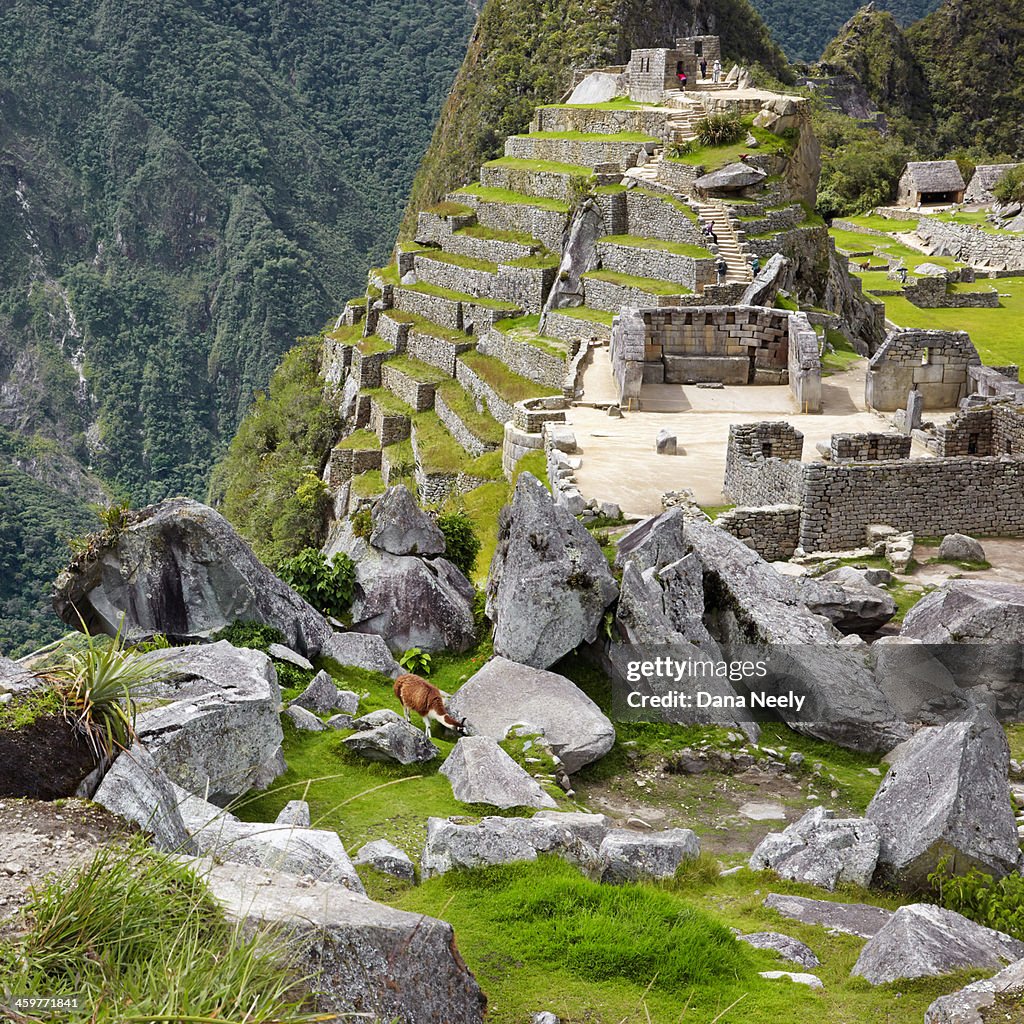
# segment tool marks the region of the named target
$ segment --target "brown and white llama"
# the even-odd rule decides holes
[[[406,721],[410,718],[409,711],[414,711],[421,716],[424,724],[425,736],[431,738],[430,721],[433,720],[461,735],[466,735],[466,718],[459,720],[448,713],[439,689],[418,675],[407,673],[398,676],[394,681],[393,690],[402,705]]]

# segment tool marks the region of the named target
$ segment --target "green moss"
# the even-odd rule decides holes
[[[0,731],[8,731],[20,729],[31,724],[41,717],[61,714],[65,706],[58,690],[52,687],[45,688],[14,697],[8,702],[0,705]]]
[[[708,249],[687,243],[669,241],[632,235],[611,235],[600,238],[599,242],[633,248],[653,249],[696,258],[710,258],[712,255]]]
[[[593,192],[596,195],[615,195],[627,192],[628,190],[626,186],[621,184],[611,184],[594,187]]]

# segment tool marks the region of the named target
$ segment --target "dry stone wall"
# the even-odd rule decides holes
[[[909,458],[911,450],[912,441],[909,435],[871,432],[862,433],[838,433],[832,435],[829,447],[830,458],[834,462],[861,461],[874,461]]]
[[[528,343],[519,341],[500,331],[493,329],[482,335],[478,344],[478,350],[499,360],[515,373],[543,385],[555,388],[563,388],[567,371],[566,356],[560,357]]]
[[[652,152],[655,142],[628,142],[616,140],[548,138],[533,136],[513,136],[506,140],[505,155],[510,158],[549,161],[593,167],[600,164],[611,164],[623,169],[635,166],[642,151]]]
[[[931,217],[923,217],[919,223],[916,233],[930,245],[934,254],[948,256],[976,267],[986,267],[1024,271],[1024,235],[989,231],[975,225],[967,225],[944,222]]]
[[[668,197],[660,198],[657,194],[634,188],[625,193],[626,215],[626,230],[621,232],[643,237],[657,238],[668,241],[681,242],[704,247],[705,241],[698,226],[696,213],[682,209]]]
[[[734,424],[730,426],[723,491],[727,498],[740,506],[759,507],[802,504],[802,470],[803,434],[784,421],[763,421],[750,424]]]
[[[536,107],[530,128],[530,132],[567,132],[576,131],[588,134],[644,133],[653,137],[662,137],[665,129],[666,113],[662,110],[640,109],[623,109],[613,110],[582,107]]]
[[[492,417],[499,423],[504,423],[513,418],[514,409],[513,405],[500,396],[491,386],[478,375],[463,361],[457,359],[455,374],[456,379],[466,392],[470,394],[481,406],[486,407]]]
[[[918,330],[897,330],[891,332],[870,361],[866,383],[866,400],[869,407],[881,411],[894,411],[906,406],[908,392],[918,390],[923,397],[923,408],[927,410],[955,408],[968,392],[968,367],[982,362],[966,332]]]
[[[715,519],[714,524],[741,540],[768,561],[787,560],[792,557],[799,543],[801,508],[796,505],[776,505],[757,508],[738,507],[721,514]]]
[[[822,379],[818,336],[805,313],[794,312],[788,318],[788,345],[787,358],[788,380],[798,408],[806,413],[813,414],[822,412]]]
[[[595,247],[602,269],[637,276],[678,282],[691,292],[700,292],[704,284],[711,283],[715,280],[714,259],[710,254],[706,257],[695,257],[651,247],[629,246],[599,241]]]
[[[384,363],[381,370],[382,386],[388,390],[416,412],[426,411],[433,407],[435,395],[435,384],[419,381],[410,376],[388,363]]]

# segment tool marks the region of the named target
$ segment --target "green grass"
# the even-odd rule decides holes
[[[550,484],[547,477],[546,458],[543,451],[537,450],[521,457],[516,464],[512,482],[513,487],[521,472],[528,472],[535,476],[550,492]]]
[[[351,480],[351,493],[358,497],[370,497],[383,494],[386,489],[381,472],[377,470],[370,470],[354,475]]]
[[[358,429],[334,446],[336,449],[351,450],[359,450],[380,449],[380,442],[375,432],[368,429]]]
[[[557,394],[556,389],[544,386],[512,372],[498,359],[474,351],[464,353],[458,358],[483,380],[492,387],[497,394],[511,404],[527,399]]]
[[[28,996],[78,996],[79,1007],[59,1010],[59,1019],[75,1024],[127,1024],[156,1020],[232,1022],[315,1019],[302,1013],[293,986],[299,975],[284,944],[259,927],[253,934],[230,922],[202,880],[184,864],[154,851],[139,837],[124,844],[103,847],[84,865],[38,887],[30,896],[25,931],[0,939],[0,971],[7,993]],[[34,1013],[19,1021],[39,1020]]]
[[[723,504],[719,505],[701,505],[700,508],[709,518],[713,520],[718,516],[735,508],[735,504]]]
[[[594,309],[584,306],[560,308],[551,312],[569,317],[569,318],[604,324],[610,326],[616,314],[610,311]]]
[[[822,368],[825,373],[843,372],[863,357],[855,351],[845,336],[839,331],[830,328],[826,332],[826,340],[832,347],[833,351],[825,351],[821,359]]]
[[[602,142],[647,143],[655,143],[660,144],[660,139],[641,132],[593,133],[589,133],[578,131],[563,131],[561,132],[538,132],[528,133],[515,137],[542,140],[556,140]]]
[[[596,195],[615,195],[628,191],[627,187],[622,184],[609,184],[595,187],[592,192]]]
[[[413,414],[413,409],[387,389],[380,388],[365,389],[360,393],[369,397],[387,414],[409,417]]]
[[[472,208],[464,204],[449,200],[445,200],[428,208],[425,212],[443,217],[448,217],[472,214]]]
[[[1024,362],[1024,276],[1003,278],[993,281],[1001,294],[1000,305],[994,308],[952,308],[924,309],[917,307],[901,296],[887,296],[878,298],[885,303],[887,317],[900,326],[944,330],[963,330],[968,332],[984,363],[991,365],[1001,365]]]
[[[710,258],[712,254],[705,248],[687,243],[669,241],[632,235],[611,235],[600,238],[599,242],[634,248],[653,249],[696,258]]]
[[[400,282],[400,277],[397,263],[393,263],[385,267],[379,268],[374,268],[370,273],[376,275],[387,283],[397,286]]]
[[[516,310],[520,308],[514,303],[487,297],[479,297],[445,288],[440,286],[424,282],[409,286],[402,286],[407,290],[459,302],[470,303],[483,307],[499,310]],[[445,328],[438,328],[447,331],[452,335],[460,335],[460,332]],[[417,316],[417,322],[429,324],[433,322]],[[417,314],[405,314],[415,318]]]
[[[507,189],[487,187],[478,184],[474,184],[458,190],[456,194],[461,195],[472,196],[482,202],[499,203],[531,206],[546,210],[567,213],[569,209],[569,204],[560,200],[520,193]]]
[[[385,353],[392,351],[392,344],[377,335],[370,335],[360,339],[356,345],[360,353],[364,356],[368,356]]]
[[[529,256],[516,258],[506,261],[503,265],[522,269],[543,270],[556,270],[560,264],[560,257],[553,254],[546,254],[536,254]]]
[[[425,411],[414,416],[412,423],[415,440],[415,448],[419,456],[419,462],[424,472],[457,474],[463,472],[483,478],[501,478],[501,451],[489,452],[475,458],[470,458],[433,411]]]
[[[504,157],[489,161],[483,166],[492,167],[507,168],[511,170],[519,170],[543,172],[580,177],[589,179],[593,174],[593,170],[590,166],[565,163],[554,161],[507,157]]]
[[[873,230],[878,230],[889,233],[904,233],[915,230],[916,220],[904,220],[874,215],[842,216],[841,218],[844,222],[853,224],[857,226]]]
[[[387,361],[386,365],[395,369],[417,382],[438,384],[451,379],[448,374],[438,367],[406,355],[402,355]]]
[[[540,314],[532,314],[520,317],[504,319],[495,323],[495,329],[519,342],[531,345],[550,355],[564,360],[567,353],[567,345],[559,339],[545,336],[539,333]]]
[[[424,255],[426,259],[432,260],[466,269],[481,271],[493,274],[497,273],[498,265],[492,261],[438,250],[432,250]]]
[[[1024,237],[1024,232],[1010,232],[996,227],[988,221],[986,213],[982,211],[959,211],[953,214],[949,212],[931,215],[934,219],[948,223],[977,227],[986,232],[1003,237]]]
[[[478,537],[481,543],[472,575],[473,580],[479,587],[486,584],[489,568],[497,545],[498,517],[503,506],[510,500],[511,487],[505,479],[479,486],[459,497],[459,506],[465,510],[472,520]]]
[[[479,224],[468,226],[457,231],[454,234],[486,240],[501,241],[520,245],[536,249],[544,249],[540,241],[524,232],[494,228]]]
[[[622,286],[641,290],[649,294],[658,295],[674,295],[689,294],[690,290],[680,284],[666,280],[636,276],[609,270],[596,270],[584,274],[584,279],[592,279]]]
[[[486,412],[478,411],[473,399],[457,381],[449,379],[438,387],[436,393],[440,395],[446,404],[452,409],[474,437],[486,444],[502,445],[504,435],[503,426]]]
[[[7,703],[0,705],[0,731],[20,729],[31,724],[43,716],[62,714],[65,706],[59,692],[50,686],[14,697]]]
[[[740,154],[781,149],[791,151],[792,145],[789,141],[752,125],[752,118],[744,118],[745,132],[750,132],[758,140],[759,150],[753,150],[746,144],[745,139],[722,146],[700,147],[688,153],[675,157],[665,156],[666,160],[704,168],[706,173],[739,161]]]
[[[345,345],[355,345],[361,338],[363,329],[362,324],[355,324],[353,325],[343,325],[326,333],[325,337],[331,340],[339,342]]]

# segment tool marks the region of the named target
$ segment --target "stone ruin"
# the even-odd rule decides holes
[[[908,392],[920,391],[924,410],[952,409],[969,393],[968,368],[981,365],[981,359],[965,331],[911,330],[893,330],[870,360],[865,389],[865,399],[869,408],[884,412],[891,412],[906,406]]]

